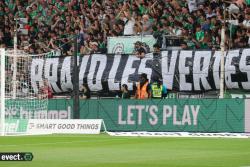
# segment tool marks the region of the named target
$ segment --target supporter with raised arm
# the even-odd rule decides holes
[[[123,35],[133,35],[135,34],[134,30],[135,20],[131,15],[129,12],[130,11],[124,11],[124,15],[125,17],[123,18],[124,24],[124,30]]]

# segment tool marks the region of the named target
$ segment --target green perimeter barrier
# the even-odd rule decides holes
[[[193,132],[250,132],[250,100],[240,99],[173,99],[151,100],[137,100],[133,99],[129,100],[113,99],[107,99],[103,100],[80,100],[80,119],[103,119],[108,131],[179,131],[186,132],[184,131]],[[48,110],[47,115],[49,119],[67,119],[72,118],[73,106],[73,99],[49,99]],[[44,118],[44,113],[37,111],[27,111],[23,109],[19,112],[16,107],[13,111],[9,107],[5,115],[10,119],[6,119],[9,124],[9,128],[15,129],[12,131],[19,131],[25,128],[24,124],[21,119],[20,121],[14,120],[20,118],[27,118],[28,112],[35,112],[31,114],[35,118]],[[19,123],[19,128],[17,123]]]
[[[127,100],[115,99],[111,100],[80,100],[80,119],[103,119],[108,130],[111,131],[178,131],[201,132],[245,132],[245,103],[244,99],[174,99],[152,100]],[[58,107],[54,106],[62,106],[69,101],[60,99],[62,100],[50,100],[49,107],[54,110]]]

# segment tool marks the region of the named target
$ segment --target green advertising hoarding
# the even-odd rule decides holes
[[[80,100],[80,119],[94,119],[99,118],[104,120],[106,126],[109,131],[181,131],[204,132],[245,132],[245,99],[175,99],[153,100],[122,100],[118,99],[116,100]],[[59,103],[62,104],[64,100],[51,100],[48,107],[51,108]]]
[[[106,126],[109,131],[177,131],[200,132],[244,132],[244,117],[245,113],[244,108],[244,100],[236,99],[224,99],[220,100],[216,99],[168,99],[166,100],[99,100],[95,101],[93,100],[81,102],[81,118],[100,118],[104,120]]]
[[[240,99],[174,99],[152,100],[135,100],[108,99],[104,100],[80,100],[80,119],[103,119],[108,131],[139,131],[178,132],[238,132],[250,132],[250,100]],[[73,108],[73,99],[50,99],[48,105],[48,112],[47,117],[50,119],[67,119],[72,118]],[[27,111],[14,112],[8,109],[6,115],[7,117],[15,119],[19,117],[23,119],[27,119]],[[12,120],[12,122],[9,122],[10,128],[21,129],[17,125],[13,126],[16,120]],[[35,114],[36,118],[44,118],[44,115],[40,114]]]

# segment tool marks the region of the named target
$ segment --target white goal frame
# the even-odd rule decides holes
[[[0,91],[1,91],[0,96],[0,110],[1,114],[0,123],[1,130],[0,128],[1,134],[1,136],[4,136],[5,134],[5,50],[4,48],[0,48],[0,52],[1,56],[0,56],[1,58],[0,63],[1,63],[0,67],[1,75],[0,73],[1,79],[1,84],[0,82],[1,86]]]
[[[47,114],[48,100],[48,92],[46,92],[46,87],[44,91],[42,87],[45,84],[46,78],[44,78],[39,82],[40,86],[39,92],[34,92],[34,91],[30,84],[30,73],[29,66],[33,58],[39,58],[44,59],[52,53],[52,52],[41,54],[34,54],[36,55],[25,53],[24,51],[20,50],[15,51],[4,48],[0,48],[0,92],[0,136],[13,135],[22,135],[27,133],[23,130],[27,125],[28,120],[33,118],[34,115],[27,115],[27,119],[26,117],[17,116],[21,111],[34,112],[39,111],[43,111],[45,115]],[[12,108],[17,111],[16,116],[8,115],[7,110],[9,113],[9,108]],[[40,94],[45,95],[40,97]],[[21,86],[22,83],[25,86]],[[17,77],[17,73],[19,74]]]

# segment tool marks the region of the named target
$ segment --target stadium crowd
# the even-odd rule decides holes
[[[188,0],[91,0],[0,0],[0,47],[13,47],[13,41],[15,22],[14,18],[28,18],[28,24],[23,27],[29,31],[28,35],[18,34],[18,49],[24,49],[30,53],[42,53],[47,52],[52,49],[59,49],[65,55],[72,55],[74,48],[72,42],[73,35],[78,34],[79,52],[82,54],[86,54],[102,52],[106,52],[107,40],[107,36],[138,35],[147,35],[152,34],[157,38],[163,34],[166,35],[177,36],[184,39],[180,46],[184,49],[216,49],[220,48],[220,34],[222,26],[224,22],[224,9],[226,9],[226,33],[225,42],[227,48],[237,48],[248,47],[250,43],[250,0],[235,0],[231,1],[213,0],[197,0],[191,5]]]

